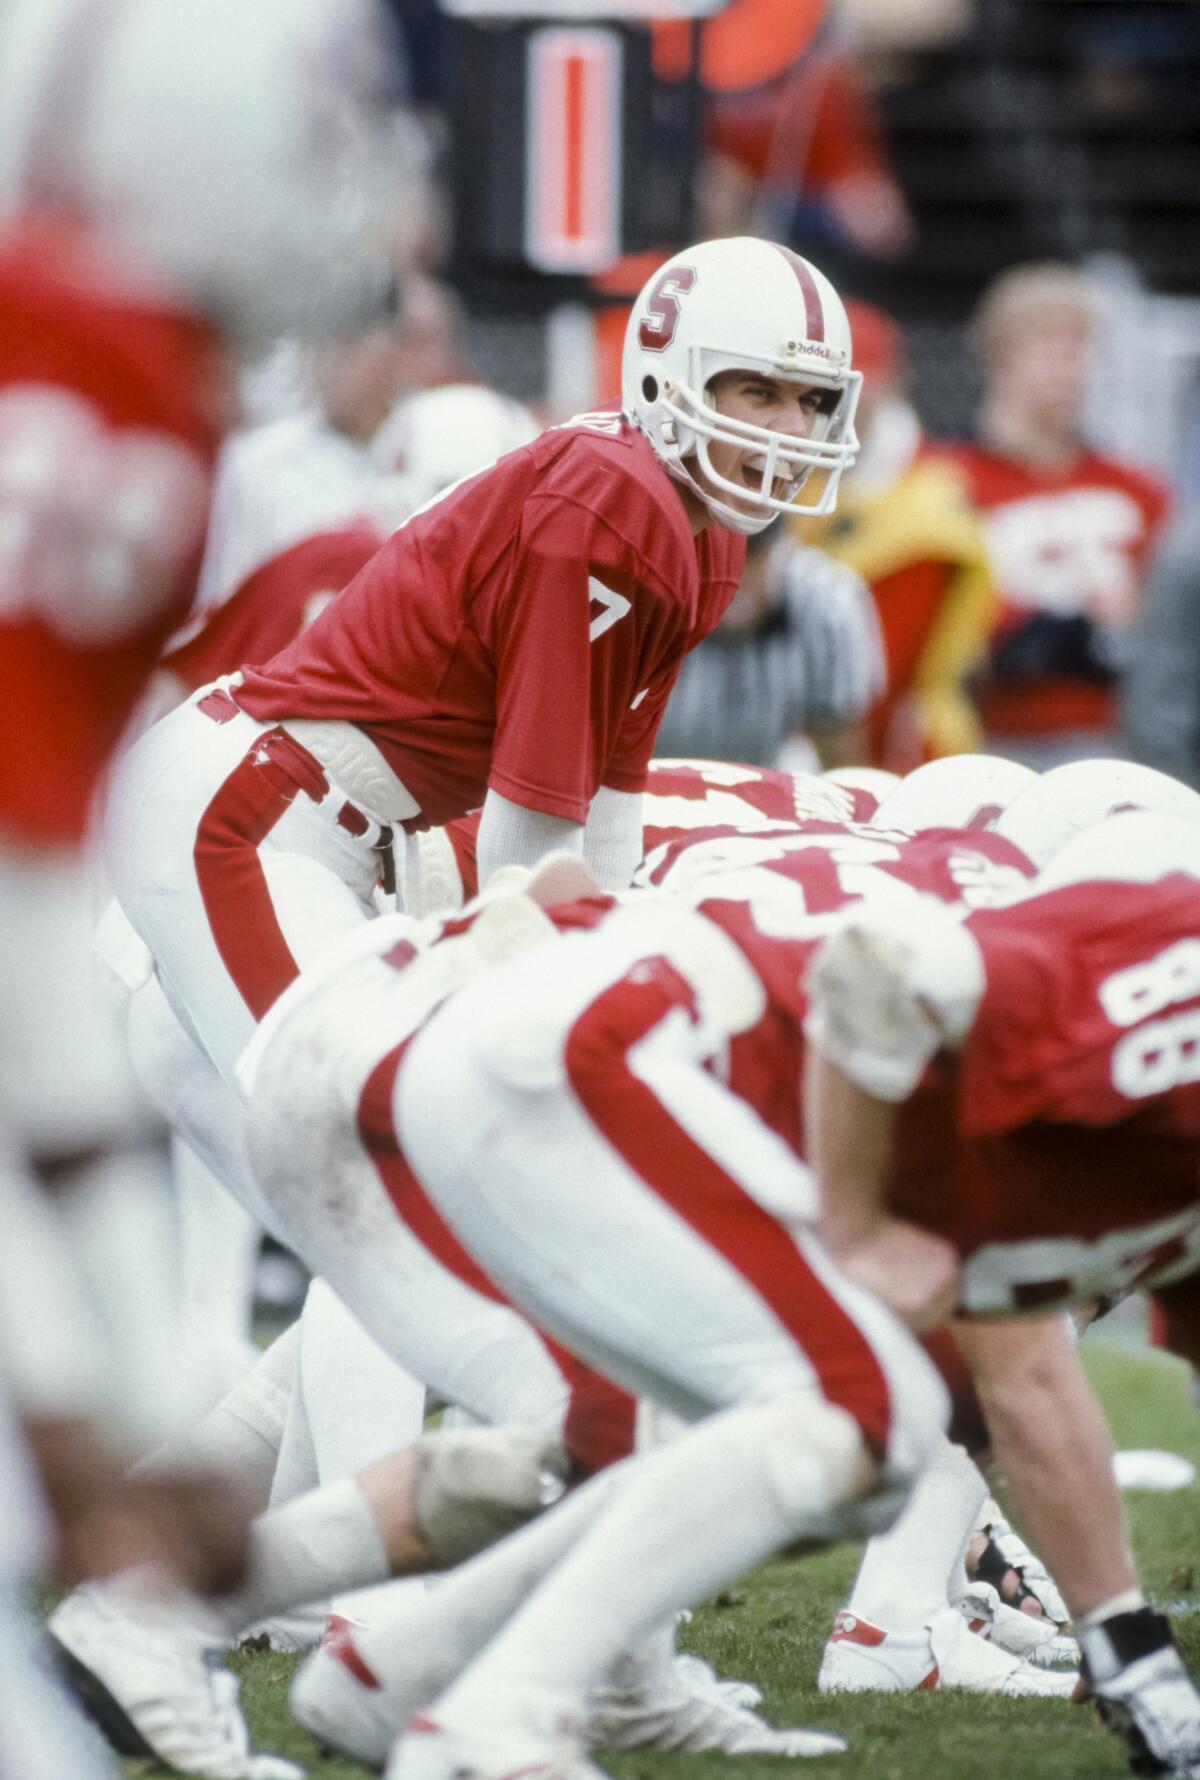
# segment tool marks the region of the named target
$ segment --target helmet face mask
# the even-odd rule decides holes
[[[636,301],[627,332],[623,368],[624,406],[674,478],[688,485],[720,523],[745,534],[762,530],[777,514],[822,515],[833,510],[840,475],[853,463],[858,448],[853,426],[862,376],[851,369],[849,327],[839,297],[821,273],[798,256],[767,241],[747,238],[703,243],[675,257],[650,280]],[[829,393],[804,438],[722,413],[711,401],[712,380],[733,370]],[[722,475],[712,459],[714,444],[753,454],[748,465],[762,471],[757,486]],[[802,505],[794,499],[814,470],[825,473],[816,499]]]

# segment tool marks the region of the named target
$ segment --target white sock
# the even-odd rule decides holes
[[[901,1630],[921,1624],[931,1613],[944,1609],[954,1590],[957,1599],[966,1583],[961,1563],[988,1488],[967,1452],[946,1440],[917,1480],[903,1512],[891,1530],[868,1541],[848,1605],[854,1614],[884,1630]]]
[[[502,1702],[531,1694],[546,1698],[556,1719],[564,1709],[578,1711],[621,1653],[635,1646],[676,1609],[703,1597],[809,1529],[828,1529],[831,1512],[857,1493],[852,1483],[863,1466],[861,1439],[844,1412],[800,1396],[744,1406],[715,1415],[667,1446],[638,1457],[600,1515],[539,1586],[503,1632],[438,1703],[452,1719],[470,1723]]]
[[[297,1380],[289,1399],[273,1477],[270,1486],[270,1508],[275,1509],[318,1487],[320,1482],[316,1456],[303,1393]],[[302,1331],[298,1320],[287,1333],[295,1337],[298,1359]]]
[[[390,1567],[367,1499],[353,1480],[345,1479],[314,1492],[260,1518],[252,1527],[250,1560],[247,1581],[240,1589],[212,1604],[231,1638],[256,1621],[293,1607],[328,1597],[334,1588],[353,1588],[381,1582],[390,1575]]]
[[[293,1382],[300,1344],[298,1328],[294,1325],[266,1349],[257,1363],[226,1395],[215,1408],[183,1436],[156,1449],[138,1468],[150,1474],[167,1473],[200,1464],[216,1470],[234,1483],[253,1513],[262,1513],[268,1506],[293,1392]],[[303,1487],[311,1488],[316,1480],[313,1472]]]
[[[321,1484],[352,1475],[392,1451],[413,1444],[423,1430],[425,1387],[384,1352],[323,1280],[312,1281],[301,1317],[300,1386]]]
[[[250,1331],[255,1269],[261,1236],[260,1226],[209,1169],[180,1138],[172,1141],[172,1160],[179,1239],[179,1309],[183,1357],[195,1413],[200,1414],[219,1401],[238,1375],[254,1363]]]
[[[174,1288],[175,1236],[165,1150],[153,1145],[104,1152],[72,1171],[71,1181],[55,1195],[55,1211],[107,1340],[106,1364],[130,1457],[144,1455],[184,1430],[193,1418],[179,1391],[181,1354]]]
[[[552,1509],[438,1580],[423,1598],[394,1599],[390,1607],[354,1638],[356,1646],[387,1696],[388,1711],[398,1726],[412,1711],[434,1699],[507,1622],[539,1580],[582,1535],[620,1487],[631,1460],[606,1469],[575,1490]]]

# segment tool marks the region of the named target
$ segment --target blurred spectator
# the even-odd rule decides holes
[[[409,511],[415,511],[462,479],[491,465],[495,460],[535,438],[541,429],[531,412],[521,404],[480,383],[445,383],[417,391],[399,403],[377,436],[373,448],[378,463],[395,473]]]
[[[398,318],[384,318],[316,348],[312,366],[313,399],[302,411],[234,435],[222,450],[195,609],[184,634],[194,634],[217,607],[227,602],[248,576],[286,548],[328,530],[371,517],[370,491],[380,479],[370,444],[404,388],[407,375],[404,323]],[[177,647],[184,637],[177,635],[170,646]]]
[[[1133,631],[1130,658],[1123,690],[1124,738],[1132,758],[1169,773],[1200,790],[1200,506],[1194,506],[1179,520],[1166,537],[1147,580],[1143,605]]]
[[[701,232],[709,234],[767,233],[816,245],[832,243],[870,257],[894,259],[912,245],[913,228],[906,201],[888,165],[873,104],[832,0],[734,0],[701,27],[700,76],[707,99],[706,143],[709,152],[700,176]],[[678,77],[687,65],[689,25],[669,23],[657,27],[655,67],[662,78]]]
[[[854,361],[865,377],[855,421],[862,445],[857,463],[840,487],[837,513],[827,520],[805,523],[802,535],[854,569],[869,585],[878,612],[886,664],[886,685],[869,716],[869,751],[872,762],[903,774],[933,756],[977,749],[980,728],[964,682],[984,655],[995,601],[980,526],[954,468],[925,450],[920,421],[908,398],[904,342],[898,326],[882,312],[859,302],[848,302]]]
[[[881,647],[872,602],[857,574],[773,528],[748,541],[745,572],[739,590],[717,629],[684,660],[655,744],[658,758],[707,758],[801,770],[862,760],[864,756],[863,720],[882,683]]]
[[[387,411],[386,400],[407,368],[402,329],[375,329],[322,353],[317,382],[324,399],[303,414],[246,432],[225,446],[197,611],[164,655],[159,713],[189,692],[246,664],[260,664],[288,645],[348,582],[408,515],[454,483],[535,437],[539,429],[529,410],[480,384],[447,384],[402,397]]]
[[[405,282],[399,317],[399,353],[403,369],[402,388],[407,393],[453,383],[471,382],[477,380],[464,341],[467,314],[461,300],[450,286],[425,274],[414,273]]]
[[[326,516],[339,520],[366,513],[365,485],[376,478],[370,443],[400,389],[401,365],[396,328],[380,325],[320,352],[315,377],[316,399],[300,412],[233,436],[222,452],[196,607],[190,628],[229,597],[250,572],[299,537],[314,535]]]
[[[985,525],[990,560],[1001,603],[977,697],[988,746],[1038,767],[1113,750],[1115,742],[1116,686],[1139,600],[1143,569],[1168,504],[1167,489],[1143,470],[1093,450],[1081,434],[1094,318],[1087,283],[1066,264],[1015,267],[988,289],[975,317],[975,343],[985,381],[976,441],[952,452]]]

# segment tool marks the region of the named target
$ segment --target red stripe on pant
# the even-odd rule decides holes
[[[850,1316],[809,1266],[785,1226],[767,1212],[678,1124],[654,1093],[630,1068],[627,1053],[670,1013],[682,1008],[694,1017],[694,996],[685,981],[664,958],[639,963],[637,982],[627,977],[598,996],[574,1024],[566,1044],[566,1066],[572,1089],[599,1133],[657,1195],[740,1273],[793,1337],[813,1369],[824,1397],[853,1415],[877,1455],[885,1452],[890,1424],[888,1385],[868,1341]]]
[[[499,1287],[466,1250],[435,1207],[400,1149],[392,1116],[393,1092],[398,1069],[411,1038],[387,1054],[370,1075],[358,1104],[359,1134],[403,1223],[431,1256],[464,1284],[493,1303],[515,1309]],[[633,1451],[636,1402],[626,1391],[595,1371],[531,1323],[566,1382],[570,1393],[563,1437],[574,1474],[587,1476]]]
[[[197,881],[216,947],[232,981],[255,1019],[259,1020],[300,972],[279,925],[257,849],[302,791],[318,802],[328,793],[328,781],[314,759],[280,727],[262,734],[217,790],[200,819],[193,853]]]

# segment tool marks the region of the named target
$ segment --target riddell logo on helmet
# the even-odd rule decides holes
[[[789,340],[783,343],[779,356],[784,359],[797,356],[816,357],[832,361],[845,359],[844,353],[821,343],[809,340]]]

